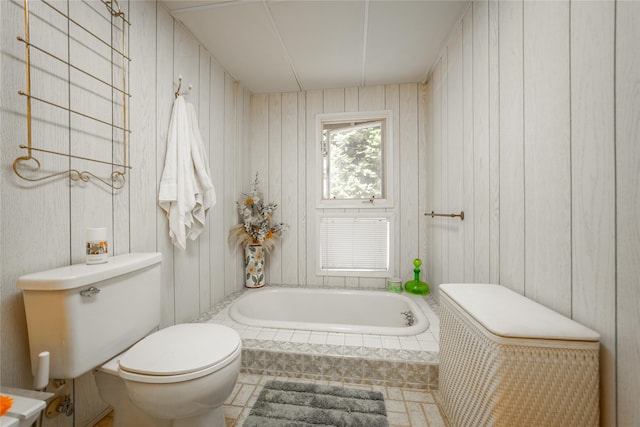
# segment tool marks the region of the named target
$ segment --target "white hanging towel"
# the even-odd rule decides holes
[[[197,124],[193,126],[188,107],[182,96],[178,96],[175,100],[171,116],[167,141],[167,149],[164,168],[161,180],[158,199],[160,207],[166,212],[169,220],[169,234],[174,245],[182,250],[186,250],[186,238],[196,239],[202,231],[207,210],[211,205],[211,194],[213,187],[209,176],[206,155],[203,157],[204,150]],[[198,173],[194,163],[198,163]],[[196,158],[195,162],[193,156],[195,152]],[[194,150],[194,146],[201,149]],[[206,198],[208,205],[204,204]]]
[[[191,103],[187,103],[187,107],[190,127],[191,131],[191,153],[195,174],[197,184],[200,191],[195,194],[196,203],[192,211],[193,223],[187,234],[190,239],[195,240],[200,234],[204,228],[206,216],[210,208],[216,204],[216,193],[210,178],[211,175],[207,156],[199,129],[196,112],[194,107]]]

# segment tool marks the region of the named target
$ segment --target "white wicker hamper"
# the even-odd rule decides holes
[[[502,286],[486,284],[442,284],[440,288],[440,357],[439,382],[443,407],[452,424],[457,427],[486,426],[599,426],[599,334],[570,319]]]

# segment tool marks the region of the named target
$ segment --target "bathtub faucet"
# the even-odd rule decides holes
[[[406,311],[401,313],[403,315],[404,315],[407,327],[408,326],[412,326],[415,322],[415,318],[412,312],[410,311]]]

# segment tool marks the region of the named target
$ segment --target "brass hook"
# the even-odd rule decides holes
[[[178,79],[179,81],[178,87],[175,93],[175,97],[176,99],[181,95],[187,94],[185,93],[180,93],[183,77],[180,75]],[[192,85],[189,85],[187,91],[188,92],[192,89]]]

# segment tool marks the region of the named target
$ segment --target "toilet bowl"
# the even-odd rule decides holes
[[[100,367],[94,373],[100,397],[114,408],[114,427],[220,427],[225,426],[223,404],[232,392],[239,374],[241,361],[241,340],[236,331],[223,325],[198,323],[191,323],[172,326],[151,334]]]

